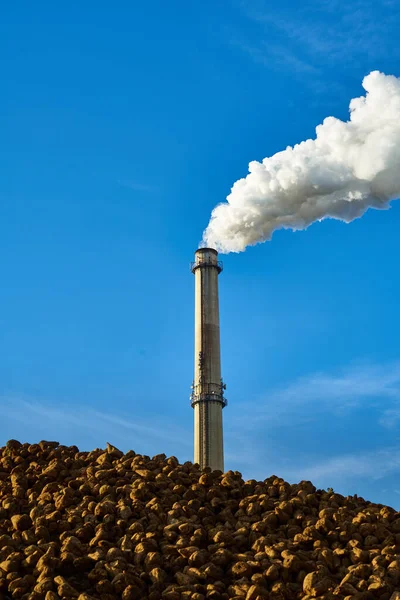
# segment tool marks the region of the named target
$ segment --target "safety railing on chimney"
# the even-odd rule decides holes
[[[192,385],[192,391],[190,397],[191,406],[194,407],[194,405],[200,402],[205,402],[209,401],[220,402],[224,407],[228,405],[228,400],[224,396],[224,391],[226,388],[226,383],[225,385],[221,379],[221,384],[216,384],[212,383],[204,384]]]
[[[196,262],[191,262],[190,265],[191,271],[194,273],[197,268],[204,267],[213,267],[217,268],[219,274],[223,269],[223,262],[221,261],[213,262],[210,260],[202,260],[204,261]]]

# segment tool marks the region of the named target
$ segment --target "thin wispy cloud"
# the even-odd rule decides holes
[[[290,51],[289,49],[279,45],[274,45],[270,43],[261,42],[257,47],[235,38],[231,43],[249,56],[254,62],[275,70],[281,69],[284,66],[289,67],[299,74],[318,73],[318,69],[311,64],[301,59]]]
[[[234,446],[230,447],[225,459],[230,462],[230,468],[237,468],[241,470],[245,478],[254,478],[260,481],[273,474],[282,477],[291,483],[296,483],[302,480],[312,481],[316,487],[324,489],[332,487],[340,493],[357,493],[369,486],[375,489],[380,489],[376,482],[385,481],[385,486],[393,486],[393,480],[397,482],[400,471],[400,446],[396,445],[363,452],[338,453],[336,445],[331,444],[331,454],[321,459],[319,450],[315,450],[314,454],[304,454],[300,449],[294,453],[292,448],[287,449],[280,447],[273,451],[271,447],[262,447],[255,439],[242,439]],[[381,489],[383,502],[384,494],[393,490]]]
[[[396,39],[400,16],[399,4],[390,0],[383,2],[358,2],[346,3],[342,0],[310,0],[295,7],[282,3],[279,7],[271,5],[264,0],[254,0],[250,2],[241,2],[241,9],[246,18],[255,25],[256,29],[252,33],[252,41],[249,46],[245,41],[237,45],[256,62],[272,68],[274,64],[294,74],[313,75],[314,81],[320,78],[326,81],[325,67],[340,67],[341,72],[349,68],[369,69],[377,68],[376,61],[383,59],[396,60],[400,55],[400,49],[392,44],[392,40]],[[339,89],[341,85],[339,80],[328,87],[332,94],[332,85]],[[311,76],[304,82],[312,86]]]
[[[149,184],[137,181],[131,180],[117,180],[117,184],[122,187],[130,189],[137,192],[151,193],[157,190],[156,186]]]
[[[122,416],[117,416],[106,413],[102,413],[97,411],[91,411],[91,413],[99,422],[102,421],[108,425],[113,425],[119,428],[130,430],[147,437],[151,437],[160,440],[164,440],[171,441],[171,436],[178,437],[179,443],[189,447],[191,444],[187,438],[188,432],[179,427],[175,424],[163,422],[156,426],[146,423],[142,420],[139,422],[134,422]]]
[[[275,425],[282,422],[283,417],[290,414],[292,425],[298,424],[298,418],[303,418],[306,409],[306,419],[313,419],[322,412],[326,414],[343,414],[360,407],[372,404],[380,406],[382,417],[380,423],[386,427],[392,414],[397,414],[400,421],[400,362],[394,362],[384,365],[369,364],[355,365],[335,373],[329,373],[319,372],[302,377],[283,386],[271,390],[262,397],[255,399],[253,402],[234,406],[242,415],[233,418],[232,425],[236,426],[240,421],[241,426],[249,429]]]
[[[132,418],[125,414],[106,412],[93,409],[88,407],[45,403],[33,400],[4,397],[0,399],[2,410],[2,418],[9,421],[12,430],[22,425],[26,439],[35,440],[39,434],[52,439],[56,436],[68,437],[72,434],[77,437],[86,437],[90,435],[90,439],[102,441],[103,445],[107,441],[131,447],[140,453],[142,447],[157,446],[160,450],[164,447],[176,447],[177,454],[182,453],[186,456],[190,451],[192,443],[190,432],[177,425],[171,420],[167,418],[160,419],[152,417],[148,420],[141,418]]]
[[[271,58],[280,66],[286,66],[292,68],[295,72],[299,73],[318,74],[319,70],[312,64],[301,59],[295,54],[287,48],[283,46],[276,45],[269,47]]]
[[[391,408],[386,409],[383,413],[379,421],[380,425],[392,430],[397,428],[400,422],[400,402],[398,405]]]
[[[313,0],[302,5],[296,10],[288,10],[272,8],[266,2],[259,2],[246,4],[245,13],[249,18],[267,27],[271,26],[283,33],[287,39],[299,43],[304,51],[308,51],[317,61],[322,58],[333,63],[344,58],[348,60],[351,55],[352,60],[359,54],[363,56],[370,54],[377,57],[398,52],[390,42],[390,31],[394,34],[398,26],[400,14],[398,6],[373,2],[354,2],[350,4],[342,0],[323,2]]]
[[[367,478],[377,481],[384,478],[391,474],[396,473],[400,471],[400,448],[396,447],[390,447],[381,450],[362,453],[355,453],[336,456],[323,460],[317,460],[311,464],[303,466],[298,466],[291,471],[285,472],[289,479],[304,479],[313,481],[317,481],[322,485],[326,484],[328,485],[344,479]]]

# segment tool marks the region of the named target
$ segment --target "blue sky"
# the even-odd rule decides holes
[[[313,135],[315,127],[327,114],[347,119],[349,99],[362,94],[361,79],[374,68],[399,76],[400,48],[393,43],[400,21],[397,2],[280,2],[277,7],[265,2],[120,2],[115,7],[101,0],[59,5],[45,1],[9,3],[0,9],[0,55],[2,82],[0,101],[0,399],[1,405],[0,444],[11,438],[29,441],[53,439],[85,449],[105,446],[106,441],[150,455],[165,452],[185,461],[192,458],[192,411],[188,400],[193,373],[193,279],[188,266],[215,204],[224,200],[235,180],[246,175],[249,160],[260,159]],[[400,507],[400,392],[398,238],[400,207],[395,201],[390,211],[373,211],[349,225],[329,220],[312,226],[306,232],[276,232],[272,241],[223,258],[226,267],[220,278],[223,372],[230,406],[224,410],[226,467],[240,470],[246,478],[264,478],[274,473],[294,482],[304,478],[346,494],[355,493],[375,501]]]

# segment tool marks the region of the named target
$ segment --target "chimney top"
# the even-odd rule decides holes
[[[195,253],[195,262],[191,262],[191,269],[193,274],[197,268],[202,267],[212,267],[216,268],[219,274],[223,269],[223,263],[218,260],[218,253],[216,249],[210,248],[199,248]]]
[[[197,249],[195,253],[195,254],[200,253],[208,253],[210,252],[216,254],[214,255],[218,255],[218,251],[213,248],[210,248],[202,247],[198,249]]]

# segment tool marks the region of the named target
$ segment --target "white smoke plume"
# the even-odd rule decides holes
[[[226,203],[220,204],[213,210],[210,222],[203,236],[203,243],[224,253],[244,251],[246,247],[271,239],[273,232],[278,229],[303,230],[314,222],[329,218],[341,220],[347,223],[363,215],[368,208],[387,209],[389,201],[400,197],[400,79],[374,70],[362,82],[367,95],[351,100],[350,105],[350,120],[345,122],[330,116],[316,128],[316,138],[307,140],[265,159],[261,163],[255,160],[249,164],[249,175],[235,182]]]

